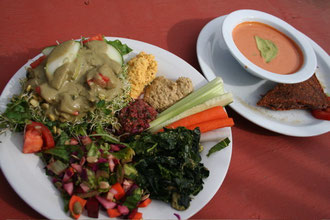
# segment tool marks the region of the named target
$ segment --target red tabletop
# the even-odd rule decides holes
[[[95,35],[101,33],[107,36],[123,37],[143,41],[163,48],[179,56],[200,71],[196,55],[196,41],[203,26],[213,19],[239,9],[256,9],[272,14],[288,22],[314,40],[328,53],[330,52],[330,0],[246,0],[242,1],[228,0],[199,0],[183,1],[169,0],[121,1],[87,0],[48,1],[2,0],[0,4],[0,61],[1,77],[0,86],[1,90],[18,69],[31,58],[38,54],[42,48],[55,42]],[[200,211],[191,218],[195,219],[281,219],[285,218],[304,219],[319,219],[330,218],[330,133],[312,137],[301,138],[285,136],[261,128],[247,120],[229,108],[229,115],[234,118],[236,124],[232,129],[234,142],[231,164],[227,175],[221,187],[211,201]],[[15,193],[0,171],[0,219],[39,219],[43,217],[31,208]]]

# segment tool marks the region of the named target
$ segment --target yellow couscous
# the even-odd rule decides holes
[[[128,61],[128,74],[129,80],[131,84],[131,91],[130,96],[135,99],[139,97],[139,96],[143,91],[145,87],[146,86],[152,82],[156,76],[157,71],[158,69],[158,65],[153,54],[147,54],[143,52],[140,52],[137,56]]]

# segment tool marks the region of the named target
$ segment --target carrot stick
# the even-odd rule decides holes
[[[172,123],[172,124],[169,125],[165,127],[170,128],[176,128],[180,126],[187,127],[192,125],[201,123],[207,121],[211,121],[211,120],[228,118],[228,116],[223,107],[221,106],[217,106],[206,110],[189,116]]]
[[[210,121],[206,121],[201,123],[196,124],[187,126],[186,128],[192,130],[199,126],[201,133],[205,133],[205,132],[220,128],[226,127],[230,127],[234,125],[234,122],[232,118],[227,118],[223,119],[218,119]]]

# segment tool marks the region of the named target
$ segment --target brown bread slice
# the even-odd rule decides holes
[[[330,106],[329,102],[326,95],[315,74],[311,78],[303,82],[294,84],[277,84],[273,89],[269,91],[258,101],[257,105],[269,108],[275,110],[305,109],[324,109]]]

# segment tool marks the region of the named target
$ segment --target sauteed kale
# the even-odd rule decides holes
[[[135,136],[130,145],[134,150],[136,154],[134,158],[135,163],[135,167],[139,173],[137,181],[141,187],[149,190],[151,198],[158,199],[171,204],[173,208],[180,210],[184,210],[188,208],[191,200],[191,195],[195,195],[203,189],[203,179],[209,176],[209,172],[201,162],[199,138],[200,140],[200,132],[199,127],[193,130],[189,130],[183,127],[175,129],[165,129],[165,131],[155,134],[148,133],[146,132],[140,135]]]

